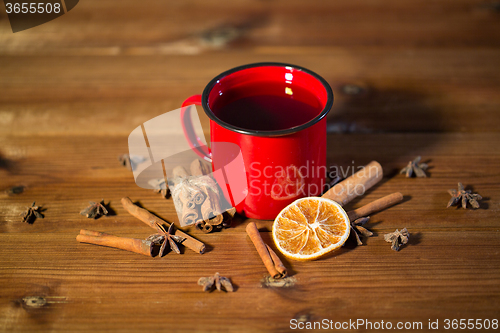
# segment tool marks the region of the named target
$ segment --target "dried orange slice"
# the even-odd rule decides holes
[[[328,199],[317,197],[300,198],[283,209],[275,219],[272,230],[272,235],[278,250],[287,257],[298,260],[312,260],[341,247],[348,238],[350,230],[350,223],[347,214],[339,204]]]

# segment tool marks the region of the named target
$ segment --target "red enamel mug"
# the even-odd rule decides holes
[[[204,146],[193,133],[189,119],[182,121],[186,137],[194,151],[205,159],[211,161],[214,171],[227,165],[227,154],[220,153],[214,148],[219,143],[230,143],[239,148],[243,163],[238,173],[246,178],[246,182],[236,184],[247,188],[230,189],[245,193],[243,199],[232,203],[239,213],[251,218],[270,220],[274,219],[282,209],[300,197],[321,195],[326,175],[326,116],[333,103],[333,92],[327,82],[317,74],[305,68],[293,65],[280,63],[255,63],[234,68],[222,73],[209,82],[201,95],[191,96],[183,103],[183,107],[194,104],[202,106],[204,111],[210,119],[210,134],[211,150]],[[186,115],[181,111],[181,118]]]

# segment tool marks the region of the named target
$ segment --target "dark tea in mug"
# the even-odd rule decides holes
[[[233,88],[225,92],[215,101],[212,107],[213,112],[220,120],[237,127],[249,130],[270,131],[289,129],[304,124],[313,119],[321,113],[323,107],[316,97],[310,93],[310,91],[300,87],[284,87],[273,82],[260,82],[253,85],[248,84],[243,86]]]

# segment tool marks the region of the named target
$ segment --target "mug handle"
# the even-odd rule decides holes
[[[181,119],[182,128],[187,141],[191,149],[199,156],[205,160],[211,163],[212,161],[211,152],[207,146],[201,140],[196,134],[193,127],[190,112],[187,112],[186,106],[193,105],[201,105],[202,95],[193,95],[185,100],[182,104],[180,115]]]

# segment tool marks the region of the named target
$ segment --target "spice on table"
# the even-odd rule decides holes
[[[176,243],[181,244],[186,238],[175,234],[175,227],[173,223],[169,226],[167,231],[162,224],[156,222],[156,227],[159,233],[149,236],[146,240],[151,241],[156,244],[161,244],[159,255],[161,258],[165,253],[167,242],[171,250],[178,254],[181,253]]]
[[[385,196],[370,203],[355,210],[350,211],[347,213],[350,221],[351,221],[351,229],[353,230],[357,240],[357,245],[362,245],[361,238],[360,240],[358,232],[367,237],[369,237],[374,234],[363,226],[365,223],[369,221],[369,217],[366,215],[372,214],[399,203],[403,200],[403,196],[400,192],[396,192],[389,195]]]
[[[132,169],[129,154],[123,154],[119,156],[118,155],[118,159],[121,165],[125,167],[131,171],[132,171]]]
[[[146,158],[143,156],[135,155],[123,154],[118,157],[119,162],[125,167],[131,171],[135,171],[138,165],[146,161]]]
[[[338,203],[342,206],[344,206],[352,200],[357,197],[364,194],[369,189],[380,181],[383,177],[383,167],[376,161],[372,161],[352,175],[338,183],[327,191],[320,197],[332,200]],[[363,189],[361,191],[355,190],[359,188]]]
[[[400,174],[406,173],[406,177],[410,177],[414,174],[418,177],[427,177],[425,171],[428,167],[429,166],[425,163],[420,163],[421,157],[422,156],[417,156],[414,160],[409,162],[407,166],[405,168],[401,169]]]
[[[165,198],[167,198],[169,193],[169,189],[168,184],[163,177],[158,179],[150,179],[148,182],[148,184],[152,186],[155,193],[161,193],[161,195]]]
[[[354,221],[359,218],[364,217],[392,206],[397,204],[403,201],[403,196],[400,192],[396,192],[378,199],[372,202],[354,210],[347,212],[350,221]]]
[[[36,218],[44,218],[43,214],[41,212],[41,206],[36,206],[34,201],[30,207],[27,207],[26,211],[20,214],[22,217],[22,222],[26,222],[30,224],[34,222]]]
[[[15,195],[23,193],[25,191],[26,187],[22,185],[17,185],[19,186],[14,186],[6,190],[5,193],[10,196],[13,195]]]
[[[206,223],[210,223],[212,225],[220,225],[223,221],[222,210],[220,206],[220,195],[217,183],[214,180],[210,175],[210,167],[198,159],[194,159],[190,165],[190,169],[192,177],[192,183],[200,188],[204,194],[204,201],[202,202],[200,207],[201,217]]]
[[[211,221],[213,225],[219,225],[223,221],[222,211],[220,205],[220,195],[215,187],[217,186],[214,181],[208,186],[202,186],[203,191],[207,197],[203,203],[200,208],[202,217],[204,221]]]
[[[399,251],[400,247],[403,245],[407,244],[410,236],[410,234],[406,228],[405,228],[400,231],[397,228],[395,232],[383,235],[386,242],[392,243],[391,248],[396,251]]]
[[[147,210],[136,205],[132,202],[130,198],[125,197],[121,199],[122,206],[132,215],[137,218],[152,228],[157,230],[156,224],[158,223],[161,225],[165,224],[170,227],[170,224],[153,214]],[[178,235],[186,239],[182,243],[185,247],[189,248],[195,252],[202,254],[205,252],[205,244],[178,229],[175,230],[175,235]]]
[[[351,222],[351,231],[352,229],[357,241],[357,245],[361,246],[363,244],[359,236],[360,232],[364,237],[369,237],[373,235],[373,234],[370,230],[366,229],[363,225],[369,221],[371,217],[367,216],[369,217],[362,217],[355,220]]]
[[[211,170],[208,164],[205,163],[198,159],[194,159],[190,165],[190,169],[191,175],[195,176],[199,176],[206,175],[210,174]]]
[[[141,254],[153,257],[153,249],[155,244],[149,240],[135,239],[133,238],[119,237],[104,233],[100,232],[82,229],[76,239],[79,242],[92,244],[116,248]]]
[[[463,209],[467,209],[467,201],[474,208],[476,209],[480,207],[478,200],[481,200],[483,197],[478,194],[472,193],[472,190],[465,190],[463,185],[459,181],[458,186],[458,190],[451,189],[447,191],[452,197],[448,203],[447,207],[458,205],[461,199],[461,204]]]
[[[89,202],[90,206],[89,206],[80,212],[80,214],[87,217],[88,218],[92,218],[96,219],[102,215],[106,215],[109,213],[108,212],[104,205],[104,200],[99,201],[101,202]]]
[[[236,208],[232,207],[224,212],[220,215],[217,215],[221,218],[214,218],[207,220],[201,220],[197,221],[195,225],[197,229],[198,229],[205,233],[209,233],[215,230],[220,230],[224,228],[230,227],[232,220],[236,213]]]
[[[194,224],[200,217],[199,209],[198,208],[204,200],[204,195],[202,190],[198,187],[192,184],[189,178],[189,175],[184,167],[180,166],[176,166],[173,170],[174,186],[172,189],[172,196],[174,203],[177,212],[181,212],[181,225],[187,225]]]
[[[218,185],[210,174],[210,165],[198,159],[194,159],[190,165],[190,176],[184,166],[178,166],[173,169],[174,185],[172,189],[172,195],[176,209],[180,213],[181,225],[189,225],[194,223],[197,228],[206,233],[221,229],[230,225],[230,222],[234,213],[226,214],[221,206],[221,192]]]
[[[275,279],[284,278],[287,274],[286,268],[276,254],[262,239],[255,223],[253,222],[249,222],[246,228],[246,231],[253,243],[266,268],[271,276]]]
[[[291,276],[279,279],[274,279],[273,277],[269,276],[265,276],[261,281],[261,285],[266,288],[289,288],[294,287],[297,281],[295,277]]]
[[[234,289],[230,281],[230,279],[222,276],[217,272],[214,276],[205,277],[201,277],[198,281],[198,285],[203,286],[203,291],[213,291],[211,290],[216,289],[219,291],[233,292],[235,290]]]

